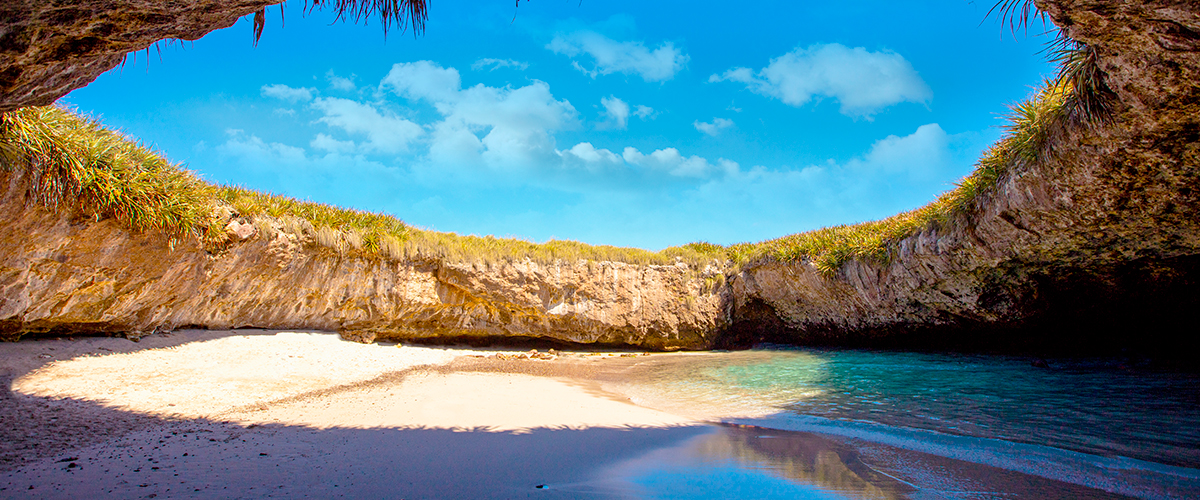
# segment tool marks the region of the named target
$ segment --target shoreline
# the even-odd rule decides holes
[[[332,332],[242,331],[186,331],[146,337],[137,343],[117,338],[75,338],[0,344],[0,420],[24,423],[0,431],[0,497],[18,490],[43,498],[95,497],[396,496],[419,498],[455,496],[510,498],[534,494],[555,497],[640,497],[689,492],[689,496],[717,498],[721,495],[769,497],[905,498],[914,493],[991,490],[1019,498],[1123,497],[1058,481],[836,435],[724,424],[718,410],[694,411],[688,416],[639,405],[619,390],[635,370],[672,357],[713,355],[709,353],[562,353],[542,359],[518,359],[518,351],[360,344],[342,341]]]

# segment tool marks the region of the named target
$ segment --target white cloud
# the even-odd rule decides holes
[[[478,60],[472,64],[472,70],[479,71],[490,67],[490,71],[502,68],[513,68],[521,70],[528,69],[529,63],[508,59],[483,58]]]
[[[271,157],[279,159],[283,163],[291,162],[296,163],[306,160],[305,149],[278,143],[267,143],[258,137],[246,134],[242,129],[229,129],[225,131],[229,138],[227,142],[217,147],[218,152],[227,155],[248,158],[256,158]]]
[[[381,84],[410,99],[422,99],[431,102],[444,119],[433,126],[430,159],[454,164],[481,163],[493,168],[530,168],[559,157],[552,133],[576,126],[576,111],[567,100],[556,100],[545,82],[537,81],[520,88],[496,88],[480,84],[466,89],[461,88],[460,74],[453,68],[445,68],[428,61],[395,64]]]
[[[346,91],[353,91],[357,88],[353,80],[356,76],[352,74],[349,78],[336,75],[331,68],[326,74],[326,78],[330,84],[331,87],[337,90]]]
[[[934,176],[946,165],[950,163],[949,150],[950,137],[937,123],[920,126],[913,134],[903,137],[891,135],[874,143],[869,151],[860,159],[852,160],[846,164],[851,169],[872,175],[887,174],[902,174],[911,178],[926,178]]]
[[[380,87],[390,87],[399,95],[412,99],[425,99],[436,103],[453,101],[457,99],[461,90],[461,78],[459,72],[453,68],[443,68],[439,65],[430,61],[419,61],[411,63],[396,63],[382,81]]]
[[[748,68],[735,68],[709,78],[709,82],[732,81],[744,83],[753,92],[778,99],[791,106],[802,106],[815,98],[830,97],[837,99],[841,105],[841,112],[849,116],[869,118],[881,109],[902,102],[924,103],[932,99],[932,92],[913,67],[903,56],[891,51],[870,52],[861,47],[851,48],[838,44],[818,44],[803,48],[799,48],[772,60],[769,65],[756,73]]]
[[[650,82],[660,82],[672,79],[688,62],[689,58],[670,42],[664,42],[652,51],[641,42],[619,42],[593,31],[585,30],[566,34],[557,34],[545,48],[572,58],[585,54],[594,60],[594,69],[587,69],[578,61],[573,61],[573,66],[594,78],[598,75],[606,75],[614,73],[635,74]]]
[[[607,128],[623,129],[627,128],[628,119],[630,115],[630,106],[622,100],[614,96],[601,98],[601,103],[604,108],[604,113],[608,118],[605,124],[601,124]]]
[[[323,133],[318,133],[316,137],[309,143],[312,148],[329,152],[346,154],[355,152],[358,148],[356,144],[352,141],[342,141],[335,139],[328,135]]]
[[[315,135],[307,145],[309,154],[358,158],[376,155],[390,155],[408,166],[408,172],[423,183],[469,182],[481,185],[502,183],[547,186],[581,194],[595,188],[623,190],[701,182],[705,179],[738,171],[737,164],[723,159],[713,161],[668,147],[644,154],[635,148],[607,149],[588,141],[561,150],[555,135],[579,127],[578,113],[568,100],[555,98],[547,83],[535,80],[522,87],[492,87],[480,84],[464,88],[459,71],[428,61],[395,64],[378,86],[389,95],[376,94],[377,103],[334,97],[314,97],[308,108],[318,114],[316,121],[331,128]],[[612,94],[601,99],[605,127],[626,128],[631,117],[650,119],[656,111],[646,105],[633,106]],[[242,137],[228,142],[226,149],[270,150],[276,160],[286,153],[298,159],[306,150],[274,151],[284,145],[256,143],[256,138]],[[397,107],[414,107],[411,116],[430,116],[419,107],[430,106],[434,118],[418,123],[388,110]],[[732,122],[714,118],[713,130],[730,127]]]
[[[217,163],[237,172],[237,182],[245,182],[262,190],[302,198],[319,199],[323,202],[355,207],[379,207],[394,200],[407,186],[400,170],[386,167],[359,154],[350,155],[337,152],[315,152],[284,144],[265,141],[254,135],[238,130],[228,130],[225,142],[213,148],[217,155]]]
[[[906,136],[891,136],[879,140],[861,154],[849,160],[796,167],[769,168],[761,166],[721,169],[721,160],[715,165],[722,174],[701,178],[668,192],[649,188],[621,191],[596,191],[585,193],[579,202],[561,208],[541,224],[562,232],[562,227],[580,227],[571,237],[610,244],[660,248],[689,241],[707,240],[723,244],[761,240],[825,226],[873,220],[921,206],[951,186],[945,181],[966,173],[983,144],[967,144],[964,137],[949,136],[936,124],[927,124]],[[598,224],[570,226],[573,221],[596,220],[597,214],[623,221],[618,231]],[[666,151],[659,157],[678,164],[681,158]],[[638,215],[654,212],[654,219]],[[652,161],[652,153],[642,162]]]
[[[283,84],[263,85],[260,91],[262,96],[277,99],[295,102],[304,102],[311,101],[316,93],[316,89],[310,88],[293,88]]]
[[[622,157],[606,149],[597,149],[591,143],[582,142],[567,150],[559,152],[565,167],[580,167],[593,172],[597,172],[624,165]]]
[[[723,130],[733,126],[734,122],[728,119],[720,118],[714,118],[712,122],[704,122],[694,121],[694,127],[699,131],[711,136],[716,136]]]
[[[625,147],[622,156],[627,163],[655,170],[666,172],[673,176],[686,177],[705,177],[717,172],[736,172],[739,167],[735,162],[719,158],[717,166],[712,165],[707,159],[697,156],[684,157],[676,148],[659,149],[647,155],[632,147]]]
[[[317,98],[311,106],[325,114],[318,120],[333,127],[341,128],[349,133],[366,135],[368,139],[367,145],[373,150],[384,153],[398,153],[408,150],[410,144],[425,132],[420,126],[404,118],[382,114],[372,106],[347,99],[335,98]]]

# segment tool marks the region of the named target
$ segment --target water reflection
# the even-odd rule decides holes
[[[749,427],[720,426],[709,433],[688,440],[675,447],[658,450],[622,463],[603,475],[622,478],[633,485],[635,496],[655,498],[802,498],[825,499],[904,499],[915,489],[872,469],[859,460],[858,453],[849,445],[813,434],[781,431]]]
[[[1035,366],[1026,358],[998,356],[798,349],[749,351],[655,358],[631,371],[628,383],[616,388],[639,404],[697,418],[716,419],[733,416],[759,417],[783,412],[847,422],[869,421],[896,428],[916,428],[947,434],[1042,445],[1107,457],[1119,456],[1183,467],[1200,469],[1200,375],[1136,370],[1109,360],[1051,360],[1047,366]]]

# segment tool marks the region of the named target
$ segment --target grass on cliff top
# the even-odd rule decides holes
[[[889,259],[895,243],[926,228],[947,222],[952,217],[965,211],[981,195],[994,189],[1000,177],[1014,162],[1035,161],[1049,144],[1054,126],[1069,115],[1069,111],[1074,109],[1073,82],[1061,78],[1047,81],[1024,102],[1011,106],[1005,136],[982,154],[973,172],[956,183],[956,187],[944,193],[929,205],[880,220],[856,224],[833,226],[762,242],[733,245],[727,250],[732,259],[739,263],[771,258],[787,261],[796,260],[810,260],[825,276],[832,276],[843,264],[853,258],[882,264]]]
[[[118,132],[108,130],[96,122],[60,108],[51,106],[26,108],[0,115],[0,167],[7,171],[26,170],[31,183],[33,200],[53,210],[62,210],[95,220],[111,218],[133,231],[161,231],[179,238],[194,237],[212,251],[227,243],[221,205],[231,206],[238,215],[252,220],[265,237],[281,232],[297,235],[302,242],[343,254],[401,258],[427,258],[466,263],[487,263],[530,259],[542,263],[589,261],[611,261],[638,264],[674,264],[679,259],[698,267],[724,257],[723,247],[702,243],[669,248],[658,252],[557,240],[539,243],[510,238],[468,236],[417,229],[389,215],[342,208],[228,186],[214,186]]]
[[[832,276],[851,258],[882,263],[892,257],[897,242],[922,230],[942,224],[969,209],[978,198],[994,190],[1000,176],[1015,163],[1035,161],[1052,143],[1056,125],[1094,120],[1104,114],[1103,83],[1097,75],[1094,54],[1076,43],[1057,56],[1064,68],[1058,77],[1048,81],[1024,102],[1012,106],[1005,136],[982,155],[974,171],[929,205],[877,221],[829,227],[756,243],[742,243],[726,247],[701,242],[654,251],[553,240],[541,244],[513,238],[468,236],[417,229],[389,215],[342,208],[228,186],[211,185],[132,140],[83,117],[53,106],[20,109],[0,116],[0,167],[9,171],[27,165],[34,200],[52,209],[65,209],[96,220],[111,218],[134,231],[163,231],[179,237],[196,237],[210,250],[227,243],[219,206],[230,205],[239,215],[253,220],[264,238],[279,232],[297,235],[302,242],[340,253],[397,259],[422,258],[464,263],[488,263],[529,259],[539,262],[612,261],[636,264],[672,264],[679,260],[700,268],[716,259],[738,265],[769,259],[812,262],[823,275]]]

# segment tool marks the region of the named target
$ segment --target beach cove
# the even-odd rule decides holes
[[[1186,498],[1200,479],[1195,469],[1058,451],[1006,450],[951,435],[895,425],[892,432],[868,432],[861,423],[781,418],[788,396],[764,399],[749,393],[744,379],[724,381],[744,397],[731,397],[709,382],[688,393],[678,385],[704,378],[680,374],[705,370],[705,358],[721,357],[719,366],[750,367],[770,361],[771,351],[732,353],[541,352],[355,343],[321,332],[186,330],[132,341],[113,338],[72,338],[0,344],[0,369],[13,389],[0,400],[3,421],[21,423],[4,429],[0,484],[3,494],[46,498],[243,497],[538,498],[971,498],[1002,495],[1006,498]],[[1021,460],[1052,466],[1052,472],[1021,467]],[[669,377],[675,387],[661,386],[661,377]],[[809,353],[783,353],[789,360]]]

